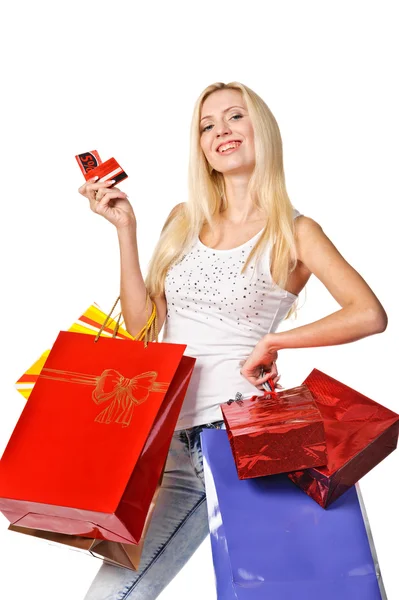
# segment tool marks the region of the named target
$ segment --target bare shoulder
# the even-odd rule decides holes
[[[164,224],[162,231],[178,216],[182,214],[185,209],[186,202],[182,202],[173,207],[173,208],[169,214]]]
[[[296,217],[294,221],[295,231],[299,239],[300,239],[307,235],[312,234],[323,231],[321,225],[313,219],[309,217],[304,215],[299,215],[301,216]]]
[[[300,215],[295,219],[294,224],[297,259],[306,264],[308,263],[312,255],[316,253],[323,253],[329,250],[331,251],[335,250],[337,253],[337,250],[332,243],[323,230],[322,226],[316,220],[304,215]]]
[[[178,204],[172,209],[168,218],[171,217],[173,218],[184,211],[186,203],[184,202]]]

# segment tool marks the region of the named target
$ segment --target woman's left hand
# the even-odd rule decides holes
[[[240,371],[241,375],[247,379],[251,383],[260,390],[264,391],[262,384],[270,379],[274,381],[276,387],[279,388],[283,387],[277,383],[280,378],[278,374],[276,363],[278,356],[277,351],[271,348],[268,342],[268,336],[264,336],[257,344],[250,355],[243,364]],[[263,370],[265,375],[261,376],[262,370]]]

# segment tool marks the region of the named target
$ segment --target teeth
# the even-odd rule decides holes
[[[226,145],[220,147],[218,151],[221,152],[223,152],[229,149],[235,148],[239,146],[240,144],[240,142],[233,142],[235,143],[230,143]]]

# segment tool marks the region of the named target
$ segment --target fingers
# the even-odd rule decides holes
[[[97,176],[86,181],[78,188],[78,192],[83,195],[86,195],[88,187],[89,186],[93,183],[97,181],[100,178]]]
[[[260,385],[271,379],[276,380],[274,379],[278,376],[278,372],[277,367],[275,360],[268,368],[264,368],[263,370],[264,372],[257,378],[256,382],[256,386]]]
[[[101,192],[97,195],[97,199],[90,201],[90,207],[94,212],[99,213],[103,212],[104,208],[108,207],[109,203],[113,200],[127,198],[127,195],[119,190],[107,192],[102,196],[100,200],[98,200],[98,197]]]
[[[115,182],[115,180],[110,180],[103,182],[98,182],[98,176],[87,181],[78,189],[79,193],[87,198],[91,201],[96,200],[96,193],[100,190],[105,189],[109,189]]]
[[[104,196],[109,194],[110,193],[116,194],[118,195],[113,197],[126,198],[127,198],[127,193],[123,192],[118,188],[114,187],[110,190],[109,191],[109,186],[107,187],[102,187],[97,189],[99,190],[95,190],[95,194],[94,194],[96,202],[100,202],[103,198]]]

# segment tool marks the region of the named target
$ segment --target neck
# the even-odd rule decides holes
[[[220,218],[233,224],[241,224],[262,219],[262,213],[256,208],[248,190],[249,175],[246,174],[232,175],[225,175],[224,178],[226,193],[226,208],[220,214]]]

